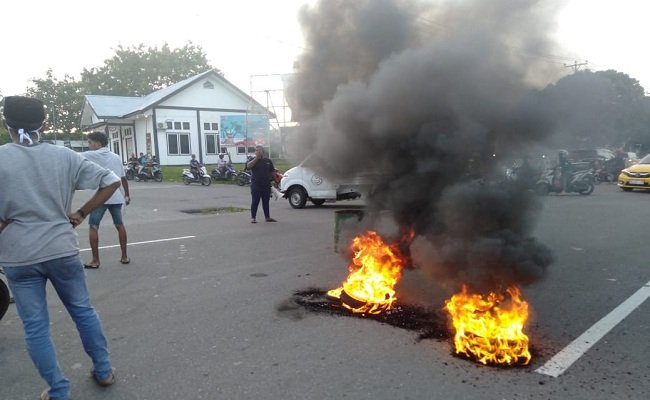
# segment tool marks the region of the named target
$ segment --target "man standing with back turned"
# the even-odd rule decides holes
[[[118,155],[112,152],[106,147],[108,144],[108,137],[102,132],[93,132],[88,135],[88,146],[91,150],[83,153],[82,156],[104,168],[109,169],[121,178],[121,183],[124,190],[124,196],[119,189],[102,205],[95,209],[89,216],[89,239],[92,256],[92,260],[84,264],[85,268],[95,269],[100,267],[99,250],[99,225],[107,209],[112,217],[113,223],[118,232],[118,237],[121,250],[121,256],[120,263],[125,264],[131,263],[127,255],[127,235],[122,218],[122,204],[130,204],[129,188],[122,163]]]
[[[74,230],[92,210],[104,203],[119,186],[119,178],[113,173],[85,159],[70,149],[38,142],[45,119],[44,105],[39,100],[27,97],[11,96],[4,99],[4,121],[13,143],[0,146],[0,187],[3,193],[0,197],[0,263],[3,267],[15,299],[17,311],[23,323],[27,350],[40,375],[50,385],[40,396],[41,400],[68,400],[70,396],[70,382],[65,378],[59,365],[51,335],[46,295],[46,284],[49,280],[75,323],[85,351],[93,361],[92,376],[99,386],[110,386],[115,380],[100,320],[90,301],[85,279],[85,273],[79,255],[78,237]],[[71,212],[73,194],[76,189],[98,189],[76,212]]]

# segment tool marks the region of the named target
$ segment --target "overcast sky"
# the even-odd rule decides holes
[[[250,75],[290,73],[294,61],[304,47],[296,16],[300,5],[315,0],[248,0],[207,2],[198,0],[171,1],[129,0],[98,1],[64,0],[6,1],[2,6],[2,26],[4,34],[2,40],[3,60],[0,64],[0,91],[4,95],[23,93],[31,78],[43,78],[48,68],[52,68],[55,76],[62,78],[65,73],[77,77],[83,68],[99,67],[112,56],[117,45],[129,46],[143,43],[149,46],[159,46],[166,41],[172,47],[181,47],[189,41],[202,47],[212,65],[224,72],[226,78],[245,91],[273,84]],[[588,61],[588,67],[594,70],[615,69],[640,80],[646,91],[650,91],[650,56],[645,42],[650,36],[650,25],[647,21],[650,3],[639,0],[570,0],[559,17],[557,36],[564,49],[556,54],[549,54],[549,61],[568,74],[572,70],[562,65]]]

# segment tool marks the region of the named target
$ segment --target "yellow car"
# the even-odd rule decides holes
[[[634,189],[650,189],[650,155],[647,155],[635,164],[628,167],[622,170],[618,178],[618,186],[625,191],[631,191]]]

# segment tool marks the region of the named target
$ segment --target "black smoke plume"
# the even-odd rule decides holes
[[[539,205],[531,195],[517,187],[499,182],[499,163],[547,137],[553,131],[546,100],[540,90],[548,81],[550,65],[539,55],[554,53],[554,44],[546,35],[554,30],[554,14],[559,3],[535,0],[449,1],[383,0],[322,0],[301,10],[300,19],[308,48],[296,63],[298,71],[288,93],[295,120],[300,121],[302,148],[318,161],[318,171],[331,179],[348,179],[360,171],[375,171],[380,176],[367,202],[370,213],[389,209],[398,225],[416,232],[410,253],[415,266],[429,272],[439,283],[456,287],[462,283],[481,289],[493,289],[514,283],[527,284],[539,279],[553,259],[550,250],[530,236]]]

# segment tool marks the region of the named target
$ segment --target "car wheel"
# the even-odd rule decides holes
[[[305,206],[307,199],[307,195],[305,191],[302,187],[294,187],[289,190],[288,200],[292,208],[297,209],[301,209]]]

